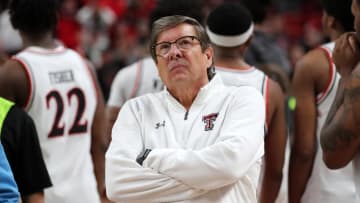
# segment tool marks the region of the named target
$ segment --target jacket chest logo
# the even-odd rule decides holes
[[[215,122],[218,115],[218,113],[213,113],[206,115],[202,117],[202,121],[205,123],[205,127],[204,130],[207,131],[213,130],[214,126],[214,122]]]
[[[155,129],[159,129],[161,127],[165,127],[165,119],[164,121],[156,123],[155,125]]]

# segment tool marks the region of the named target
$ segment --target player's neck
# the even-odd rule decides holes
[[[226,58],[228,59],[217,58],[216,63],[215,65],[219,67],[227,68],[231,69],[240,70],[246,70],[251,69],[251,66],[247,63],[241,58]]]
[[[57,47],[57,45],[56,41],[50,33],[41,36],[35,37],[24,34],[21,35],[22,37],[24,49],[26,47],[32,46],[36,46],[44,48],[51,49]]]

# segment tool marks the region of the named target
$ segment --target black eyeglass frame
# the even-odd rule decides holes
[[[176,44],[174,45],[180,50],[187,50],[193,47],[193,45],[196,45],[192,42],[196,39],[201,45],[201,42],[199,38],[195,36],[187,35],[188,36],[183,36],[171,42],[164,42],[156,43],[156,44],[152,46],[152,48],[156,56],[165,57],[169,52],[171,50],[172,44]],[[162,54],[158,54],[156,51],[156,47],[160,45],[165,45],[163,44],[167,44],[169,48],[166,52],[167,53]],[[186,38],[191,38],[191,46],[186,48],[182,47],[181,48],[181,44],[177,44],[182,40]]]

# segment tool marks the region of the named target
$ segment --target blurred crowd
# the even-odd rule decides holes
[[[78,51],[87,58],[95,65],[104,95],[106,100],[108,97],[109,89],[114,76],[117,71],[148,54],[147,41],[148,41],[149,29],[148,21],[150,13],[156,4],[156,0],[62,0],[58,26],[55,34],[60,41],[68,47]],[[297,60],[309,50],[323,43],[327,40],[324,36],[322,31],[321,22],[322,11],[318,0],[276,0],[272,7],[271,15],[268,15],[264,23],[264,30],[287,52],[291,68],[293,67]],[[20,50],[21,44],[21,40],[13,30],[9,21],[9,17],[5,7],[9,0],[2,0],[0,4],[0,53],[3,59]],[[215,7],[225,1],[232,1],[230,0],[203,0],[203,11],[205,15]]]

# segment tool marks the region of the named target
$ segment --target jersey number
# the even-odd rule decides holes
[[[78,102],[77,110],[76,113],[74,121],[69,130],[69,135],[84,133],[87,131],[87,119],[83,124],[79,122],[83,116],[85,108],[85,98],[84,94],[80,88],[73,88],[67,93],[67,97],[69,105],[71,105],[71,100],[72,98],[76,98]],[[52,91],[47,94],[46,98],[47,108],[49,108],[50,102],[53,99],[56,103],[57,109],[56,107],[56,112],[52,127],[48,135],[49,138],[57,137],[59,136],[63,136],[64,134],[64,128],[65,128],[64,124],[60,126],[60,122],[64,112],[64,100],[61,96],[59,92],[55,91]]]

